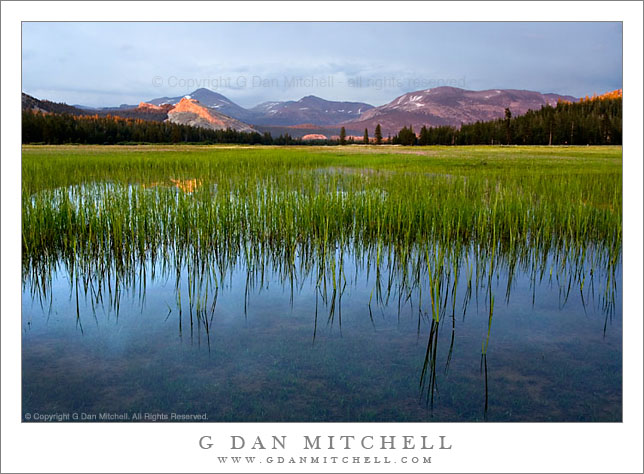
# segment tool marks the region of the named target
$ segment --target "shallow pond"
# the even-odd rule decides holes
[[[173,421],[158,414],[203,415],[209,421],[311,422],[316,421],[621,421],[622,411],[622,340],[621,267],[617,268],[609,306],[602,295],[604,283],[601,268],[584,285],[548,275],[534,281],[528,272],[518,269],[509,287],[503,268],[484,284],[475,284],[468,290],[466,269],[438,292],[440,310],[434,320],[428,278],[422,276],[416,285],[400,285],[400,274],[384,269],[381,275],[366,267],[365,257],[345,257],[342,278],[334,295],[331,278],[319,280],[315,271],[302,271],[296,261],[292,274],[268,265],[261,273],[240,261],[218,276],[216,290],[210,274],[195,287],[194,271],[183,265],[178,277],[174,269],[164,271],[160,263],[142,265],[128,282],[74,282],[62,265],[53,271],[47,290],[35,289],[29,278],[24,284],[22,326],[23,415],[76,413],[90,421],[100,420],[101,414],[122,414],[121,419]],[[494,295],[493,315],[490,319],[489,295]]]

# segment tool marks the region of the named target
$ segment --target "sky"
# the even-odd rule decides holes
[[[332,100],[350,100],[382,105],[405,93],[441,86],[450,86],[473,90],[496,89],[522,89],[580,97],[622,88],[622,24],[618,22],[573,23],[569,22],[463,23],[458,22],[366,23],[347,22],[324,23],[75,23],[24,22],[22,29],[22,90],[40,99],[99,107],[134,104],[155,98],[181,96],[203,87],[219,92],[243,107],[251,107],[266,101],[296,100],[309,94]]]

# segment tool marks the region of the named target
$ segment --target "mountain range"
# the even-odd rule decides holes
[[[304,124],[325,125],[332,125],[358,118],[362,112],[372,109],[373,106],[365,103],[328,101],[312,95],[303,98],[297,101],[265,102],[250,109],[243,108],[222,95],[205,88],[200,88],[186,96],[164,97],[153,99],[146,102],[154,105],[177,104],[184,97],[196,100],[202,105],[239,120],[256,125],[279,126],[287,126]]]
[[[515,115],[521,115],[530,110],[537,110],[546,105],[554,106],[559,101],[576,102],[577,98],[570,96],[563,96],[555,94],[543,94],[538,92],[521,90],[493,90],[473,91],[450,87],[439,87],[430,89],[407,93],[386,104],[367,111],[351,123],[351,127],[374,129],[379,122],[384,132],[397,132],[403,126],[412,126],[417,132],[424,126],[440,126],[444,125],[457,126],[462,124],[493,120],[504,117],[506,107]]]
[[[76,115],[117,115],[122,117],[178,123],[215,129],[230,128],[240,131],[268,131],[274,134],[288,133],[295,138],[310,134],[329,136],[338,134],[340,127],[344,126],[348,134],[362,135],[366,127],[372,135],[377,124],[381,125],[383,135],[395,134],[404,126],[411,126],[418,132],[422,126],[460,125],[466,123],[491,120],[503,117],[507,107],[514,116],[523,114],[529,110],[537,110],[546,104],[554,105],[559,101],[574,102],[580,100],[575,97],[521,90],[501,89],[474,91],[451,87],[438,87],[404,94],[386,104],[377,107],[361,102],[331,101],[310,95],[295,101],[266,102],[251,108],[244,108],[219,93],[203,88],[184,96],[156,98],[142,102],[138,105],[122,105],[118,107],[93,108],[42,101],[23,93],[23,108],[56,113],[70,113]]]

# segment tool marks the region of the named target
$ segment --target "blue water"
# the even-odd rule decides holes
[[[206,313],[198,317],[195,303],[191,323],[187,271],[181,277],[181,305],[177,301],[174,274],[137,281],[120,294],[118,312],[105,294],[102,303],[93,303],[80,284],[77,309],[76,288],[63,268],[56,271],[43,301],[33,295],[30,283],[24,285],[22,319],[22,375],[23,419],[33,421],[35,414],[76,414],[94,422],[102,412],[124,414],[129,422],[138,414],[197,414],[209,421],[313,422],[412,421],[622,421],[622,332],[621,267],[617,273],[612,311],[602,307],[602,286],[585,284],[583,298],[577,283],[564,298],[566,283],[547,278],[532,285],[526,273],[516,273],[506,302],[507,277],[501,272],[491,281],[495,304],[490,325],[487,289],[474,289],[466,306],[466,286],[461,278],[453,297],[448,287],[445,309],[437,325],[432,320],[428,289],[398,298],[395,281],[388,299],[375,296],[375,272],[347,264],[345,290],[333,300],[330,280],[325,294],[312,275],[302,276],[292,285],[274,272],[267,271],[262,285],[259,279],[248,285],[246,268],[238,264],[220,284],[212,314],[213,288],[209,290]],[[427,353],[433,324],[439,334]],[[491,324],[486,354],[482,356]]]

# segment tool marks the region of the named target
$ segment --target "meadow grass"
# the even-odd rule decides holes
[[[69,235],[66,245],[86,245],[94,242],[84,234],[113,225],[106,237],[119,242],[118,229],[128,241],[138,242],[143,238],[158,239],[161,243],[175,236],[167,234],[168,227],[198,237],[193,246],[225,235],[283,241],[353,238],[383,242],[414,242],[426,239],[472,242],[495,238],[501,241],[594,241],[612,244],[621,242],[621,148],[590,148],[507,147],[413,148],[413,153],[392,147],[329,148],[117,147],[25,147],[23,154],[23,232],[26,251],[40,239]],[[59,220],[37,228],[39,210],[49,212]],[[193,192],[177,193],[176,182],[194,182]],[[141,224],[153,226],[147,236],[139,232]],[[61,246],[48,241],[50,251]]]
[[[592,257],[600,267],[613,268],[621,256],[621,147],[432,147],[407,149],[399,147],[244,147],[154,146],[120,147],[81,146],[23,147],[22,235],[24,275],[32,274],[31,269],[66,261],[70,269],[85,264],[120,270],[161,255],[179,265],[190,255],[194,263],[218,255],[218,263],[243,257],[253,267],[252,260],[268,258],[290,268],[297,260],[318,262],[320,277],[329,275],[335,289],[338,285],[336,258],[347,250],[359,257],[369,253],[377,270],[385,254],[406,274],[413,254],[432,272],[458,271],[462,257],[474,250],[478,273],[494,273],[496,257],[504,257],[511,271],[516,263],[532,259],[533,267],[550,254],[566,263]],[[439,280],[434,280],[429,289],[434,298]]]

